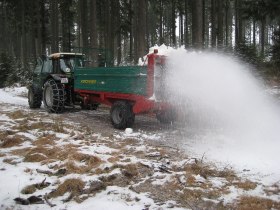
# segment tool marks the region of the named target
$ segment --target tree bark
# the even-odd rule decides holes
[[[189,36],[188,23],[189,19],[188,21],[188,6],[189,0],[185,0],[185,25],[184,36],[184,40],[185,48],[188,48],[189,46]]]
[[[217,33],[218,41],[218,47],[221,48],[223,47],[223,20],[224,19],[223,4],[224,0],[218,0],[218,29]]]
[[[51,52],[54,53],[59,51],[59,31],[58,14],[58,0],[52,0],[51,3],[51,36]]]
[[[175,8],[175,0],[171,0],[171,43],[173,47],[176,47],[177,43],[176,45],[176,18],[175,11],[176,13]]]
[[[87,25],[88,21],[88,9],[87,0],[79,0],[80,2],[81,19],[81,32],[82,42],[82,46],[83,48],[87,48],[89,47],[88,42],[88,23]]]
[[[202,4],[202,0],[192,0],[193,7],[192,20],[192,43],[194,48],[197,49],[202,49],[203,47],[203,25]]]
[[[90,0],[90,6],[89,4],[90,12],[90,45],[92,49],[91,55],[93,63],[93,66],[97,66],[98,65],[97,62],[98,55],[97,48],[97,9],[96,0]]]
[[[146,4],[146,0],[137,0],[137,9],[136,28],[136,36],[137,34],[136,40],[137,44],[136,42],[135,59],[135,63],[137,63],[139,58],[144,56],[145,55],[146,47],[145,49],[146,43],[145,45],[146,38],[145,40],[146,30],[146,10],[145,12]]]
[[[218,0],[211,0],[211,47],[214,48],[215,48],[217,44],[216,40],[217,38],[216,18],[217,20],[216,5],[216,1]]]

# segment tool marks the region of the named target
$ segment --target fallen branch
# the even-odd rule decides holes
[[[46,193],[43,198],[44,198],[47,204],[51,207],[57,206],[55,205],[57,204],[53,204],[48,200],[47,196],[48,197]]]
[[[44,186],[46,178],[39,184],[39,188],[40,187]]]
[[[50,176],[51,175],[52,175],[54,174],[50,171],[38,169],[35,170],[39,173],[46,174]]]

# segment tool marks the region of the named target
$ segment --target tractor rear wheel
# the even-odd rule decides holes
[[[123,101],[116,101],[111,108],[110,112],[110,116],[111,122],[114,127],[118,129],[123,129],[132,127],[132,126],[134,123],[135,119],[135,115],[132,110],[132,106],[127,102]]]
[[[63,86],[61,83],[57,82],[53,79],[49,79],[44,85],[43,96],[43,100],[45,108],[48,112],[53,113],[60,113],[64,111],[65,106],[66,94]]]
[[[156,117],[159,122],[163,124],[170,124],[174,122],[175,120],[176,122],[177,116],[177,115],[175,111],[171,109],[167,109],[169,110],[162,111],[156,114]]]
[[[37,88],[32,85],[33,86],[29,87],[28,92],[28,99],[29,107],[32,109],[40,108],[41,107],[42,97],[42,90],[41,90]]]

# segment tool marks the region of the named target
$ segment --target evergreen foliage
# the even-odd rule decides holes
[[[32,69],[32,64],[37,57],[59,51],[70,51],[80,47],[92,47],[100,49],[106,49],[106,59],[107,65],[126,65],[138,62],[139,57],[143,56],[151,46],[164,44],[170,46],[179,47],[185,44],[185,48],[193,50],[198,49],[226,50],[240,55],[250,62],[255,64],[271,58],[271,62],[278,65],[280,57],[279,52],[280,10],[279,0],[113,0],[38,0],[34,1],[18,0],[0,0],[0,52],[3,60],[0,74],[1,81],[16,81],[27,77]],[[97,54],[91,54],[93,60],[97,60]],[[12,63],[8,67],[7,59],[11,59]],[[7,76],[7,72],[12,72],[13,74]],[[270,50],[271,55],[266,54]],[[14,70],[6,70],[10,68]]]

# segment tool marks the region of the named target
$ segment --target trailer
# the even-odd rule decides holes
[[[146,113],[153,113],[161,123],[170,123],[177,119],[175,109],[168,99],[167,93],[165,89],[165,81],[166,72],[165,65],[166,57],[158,54],[157,49],[152,53],[147,55],[147,64],[143,66],[93,67],[88,67],[84,65],[83,54],[58,53],[53,54],[44,62],[50,62],[52,67],[48,75],[41,76],[42,80],[40,84],[32,83],[29,93],[29,103],[31,108],[37,108],[41,103],[40,99],[42,99],[47,112],[62,113],[66,106],[73,106],[78,103],[83,107],[92,107],[97,108],[98,104],[104,104],[110,107],[110,118],[113,126],[118,129],[124,129],[128,127],[132,127],[135,119],[135,115]],[[43,72],[45,64],[41,67],[41,72]],[[41,87],[35,91],[34,86]],[[34,106],[34,101],[37,101],[36,106]],[[56,66],[57,70],[52,68]]]

